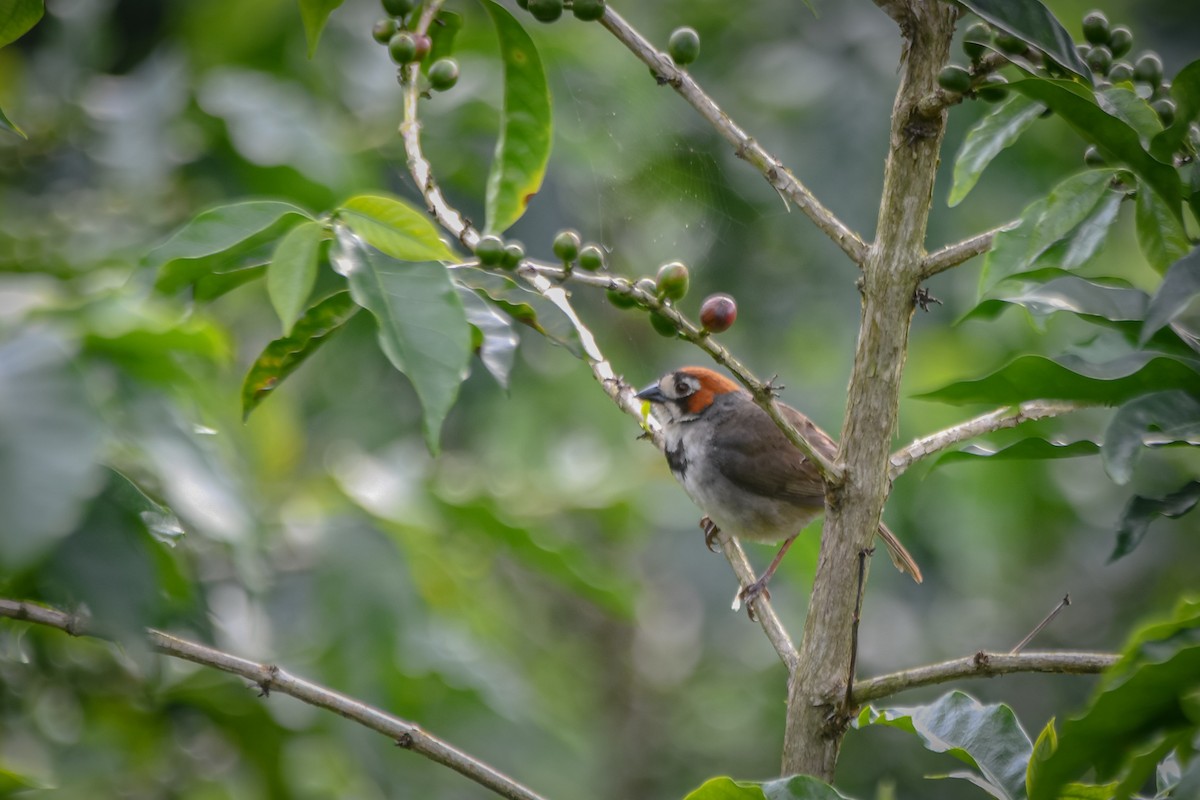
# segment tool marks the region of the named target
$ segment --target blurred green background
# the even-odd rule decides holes
[[[120,644],[81,640],[15,623],[0,623],[0,763],[8,786],[55,787],[57,797],[198,798],[458,798],[491,796],[483,789],[342,719],[280,696],[262,699],[236,679],[147,654],[135,634],[141,624],[159,624],[268,662],[406,717],[554,799],[679,797],[714,773],[759,780],[778,773],[786,673],[758,628],[728,609],[736,584],[722,558],[706,552],[693,508],[652,447],[598,389],[584,363],[526,332],[507,393],[477,365],[447,423],[439,459],[425,453],[413,390],[380,354],[363,313],[242,424],[238,402],[242,374],[279,327],[260,282],[195,308],[151,295],[141,256],[199,209],[248,197],[284,198],[319,213],[351,195],[384,189],[415,200],[397,133],[401,98],[392,64],[370,36],[377,0],[345,0],[310,61],[294,0],[114,0],[50,4],[39,26],[0,53],[0,106],[29,138],[0,133],[0,499],[10,522],[0,593],[89,608]],[[555,93],[555,147],[546,183],[512,233],[542,259],[562,226],[609,246],[613,271],[636,277],[678,258],[693,268],[688,314],[709,291],[733,293],[741,315],[722,341],[762,377],[779,374],[785,400],[838,431],[859,317],[853,266],[600,27],[568,18],[545,27],[520,14],[541,49]],[[1097,459],[917,468],[900,480],[884,514],[926,571],[921,587],[882,564],[873,571],[861,631],[860,676],[1014,645],[1069,591],[1073,603],[1034,646],[1116,650],[1132,625],[1197,587],[1195,519],[1158,523],[1134,555],[1107,566],[1116,520],[1131,493],[1176,487],[1195,455],[1166,450],[1144,457],[1132,486],[1114,490]],[[871,236],[901,47],[893,23],[869,2],[756,2],[664,1],[615,7],[658,44],[683,23],[701,32],[702,57],[690,70],[724,109],[861,235]],[[929,283],[942,304],[914,321],[905,395],[979,374],[1022,352],[1053,352],[1088,335],[1077,320],[1050,319],[1042,331],[1017,309],[992,322],[953,323],[975,304],[978,259]],[[460,84],[422,104],[426,149],[452,202],[479,220],[501,89],[492,28],[477,3],[449,3],[466,21],[457,41]],[[994,164],[961,207],[944,204],[954,152],[987,105],[953,107],[930,229],[930,250],[1004,222],[1082,164],[1083,144],[1056,118],[1045,119]],[[873,729],[847,736],[837,784],[865,798],[894,783],[900,796],[959,797],[977,790],[920,776],[952,768],[896,731]],[[615,368],[635,385],[704,356],[580,287],[573,297]],[[1195,56],[1196,3],[1117,1],[1103,8],[1162,56],[1169,76]],[[1090,678],[1022,676],[964,685],[980,699],[1011,703],[1031,733],[1082,705]],[[816,528],[795,546],[772,587],[776,610],[798,638],[817,553]],[[904,399],[897,445],[983,411]],[[1094,271],[1153,287],[1126,218]],[[182,538],[165,522],[104,499],[131,485],[171,505],[187,532]],[[1068,437],[1103,424],[1103,410],[1040,426]],[[1074,34],[1090,3],[1048,3]],[[915,703],[938,695],[934,688],[898,698]],[[760,570],[772,551],[750,549]]]

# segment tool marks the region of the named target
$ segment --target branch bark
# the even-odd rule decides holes
[[[903,691],[960,679],[990,677],[1027,672],[1067,674],[1097,674],[1112,666],[1120,657],[1116,654],[1093,652],[1032,652],[1015,654],[980,651],[971,656],[905,670],[857,682],[852,695],[854,705],[858,706],[897,694]]]
[[[922,264],[921,275],[923,280],[959,265],[978,255],[988,252],[991,248],[996,235],[1007,227],[1007,225],[977,235],[963,241],[946,246],[926,256]]]
[[[941,0],[910,0],[901,16],[901,31],[908,39],[895,103],[876,236],[864,265],[862,322],[851,376],[839,457],[844,467],[845,483],[831,486],[827,498],[826,524],[796,671],[789,684],[787,723],[782,764],[782,774],[804,773],[831,781],[849,717],[844,701],[852,650],[852,623],[856,596],[858,552],[870,546],[888,490],[888,448],[897,423],[900,384],[916,290],[920,279],[929,210],[946,118],[944,109],[933,116],[923,116],[918,110],[921,100],[936,89],[936,75],[947,61],[957,10]],[[897,3],[888,3],[890,16],[897,17]]]
[[[265,698],[271,691],[286,694],[306,703],[338,714],[392,739],[400,746],[449,768],[480,785],[509,800],[545,800],[541,796],[490,766],[421,729],[418,725],[401,719],[354,699],[293,675],[277,666],[254,662],[208,646],[149,628],[145,633],[153,648],[163,654],[242,677],[259,686]],[[87,635],[87,621],[79,616],[36,604],[9,599],[0,599],[0,616],[56,628],[74,636]]]

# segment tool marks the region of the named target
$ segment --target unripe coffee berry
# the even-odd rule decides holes
[[[579,256],[581,241],[579,234],[573,230],[568,230],[559,231],[553,242],[553,251],[560,261],[567,265],[572,262]]]
[[[733,298],[727,294],[719,293],[710,296],[703,301],[700,310],[700,320],[704,330],[710,333],[720,333],[729,329],[735,321],[737,316],[737,306]]]
[[[687,293],[690,281],[688,269],[682,262],[673,262],[662,265],[659,269],[656,278],[656,290],[658,295],[672,301],[677,301],[683,298]]]
[[[965,54],[973,61],[977,61],[983,56],[987,49],[986,45],[992,41],[992,29],[986,23],[978,22],[969,27],[964,36],[962,47]]]
[[[621,309],[627,309],[632,308],[638,305],[637,300],[630,295],[610,288],[606,293],[608,301],[614,306]]]
[[[940,86],[947,91],[963,94],[970,90],[971,82],[971,75],[966,69],[955,65],[948,65],[940,71],[937,79]]]
[[[391,18],[384,18],[376,21],[372,27],[372,37],[380,44],[388,44],[393,35],[395,35],[397,28],[395,20]]]
[[[579,251],[578,260],[579,266],[583,269],[589,271],[596,271],[605,268],[605,258],[603,250],[595,244],[588,244]]]
[[[583,21],[593,21],[598,19],[603,16],[606,7],[605,0],[574,0],[572,8],[573,13],[576,18]]]
[[[523,245],[518,241],[513,240],[505,244],[501,261],[500,266],[505,269],[511,270],[516,269],[521,260],[525,259],[525,251]]]
[[[1082,29],[1086,40],[1093,45],[1107,45],[1110,39],[1109,22],[1106,16],[1101,11],[1092,11],[1084,16],[1082,23]]]
[[[415,6],[415,0],[382,0],[382,5],[386,13],[394,17],[402,17],[409,13]]]
[[[454,59],[444,58],[436,61],[429,67],[428,74],[430,85],[435,91],[445,91],[451,88],[456,84],[459,77],[459,65]]]
[[[691,27],[682,27],[675,30],[671,35],[668,41],[668,52],[675,64],[682,66],[692,63],[697,59],[700,48],[700,39],[698,33]]]
[[[995,74],[991,74],[986,77],[984,81],[976,90],[979,97],[985,101],[992,103],[999,102],[1005,98],[1008,93],[1007,80],[1002,76]]]
[[[656,311],[651,311],[649,316],[651,324],[656,332],[665,337],[674,338],[678,332],[674,324],[668,317]]]
[[[563,0],[529,0],[528,9],[537,20],[548,23],[557,20],[563,14]]]
[[[504,243],[499,236],[489,234],[481,237],[476,244],[475,254],[483,266],[495,266],[500,264],[504,255]]]
[[[1134,66],[1134,79],[1147,84],[1156,88],[1161,82],[1163,74],[1163,66],[1161,58],[1155,52],[1149,51],[1138,58]]]
[[[1108,45],[1114,57],[1119,58],[1123,56],[1132,49],[1133,41],[1132,31],[1127,26],[1119,26],[1111,29],[1109,36],[1109,40]]]
[[[404,65],[416,61],[418,48],[415,37],[410,32],[402,31],[392,36],[388,43],[389,55],[396,64]]]

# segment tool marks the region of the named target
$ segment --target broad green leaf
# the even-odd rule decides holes
[[[1040,764],[1037,781],[1031,786],[1030,800],[1056,800],[1062,787],[1093,769],[1099,781],[1108,781],[1127,772],[1132,759],[1158,745],[1164,737],[1187,731],[1194,737],[1199,724],[1186,713],[1187,698],[1200,689],[1200,603],[1183,601],[1170,621],[1149,626],[1135,634],[1124,649],[1121,661],[1107,672],[1086,711],[1081,716],[1069,719],[1059,728],[1058,749]],[[1125,796],[1119,787],[1113,797]]]
[[[342,4],[343,0],[297,0],[298,2],[307,41],[307,55],[311,59],[315,52],[321,35],[331,13]]]
[[[727,777],[719,777],[710,779],[701,786],[685,796],[684,800],[849,800],[845,796],[832,787],[816,778],[801,775],[763,783],[756,782],[736,781]]]
[[[920,399],[956,404],[984,403],[991,404],[1010,404],[1032,399],[1051,399],[1115,405],[1142,394],[1178,389],[1200,394],[1200,361],[1149,352],[1140,352],[1123,356],[1104,363],[1091,363],[1077,356],[1066,355],[1053,359],[1037,355],[1020,356],[994,372],[979,379],[957,382],[916,396]]]
[[[289,335],[269,343],[251,366],[244,379],[241,394],[243,418],[247,417],[259,403],[334,334],[341,330],[360,308],[347,291],[341,291],[328,297],[309,308],[292,327]]]
[[[1010,88],[1042,103],[1054,111],[1083,138],[1096,146],[1109,163],[1126,165],[1161,197],[1174,215],[1181,218],[1182,186],[1178,172],[1172,167],[1152,157],[1142,146],[1137,131],[1124,121],[1102,110],[1092,98],[1080,94],[1080,87],[1067,81],[1030,78],[1009,83]]]
[[[990,448],[984,445],[975,444],[969,445],[960,450],[945,454],[936,461],[935,466],[984,458],[995,460],[1051,460],[1096,455],[1102,450],[1097,443],[1087,440],[1081,440],[1073,442],[1058,442],[1035,437],[1031,437],[1007,446],[998,448]]]
[[[968,133],[955,159],[952,185],[947,204],[952,207],[958,205],[972,189],[987,166],[1001,151],[1012,145],[1029,126],[1037,119],[1044,108],[1041,104],[1020,95],[1012,95],[979,121]]]
[[[479,340],[472,344],[485,368],[502,387],[507,389],[509,375],[512,369],[519,340],[510,319],[501,313],[472,289],[460,284],[458,288],[468,322],[478,334]]]
[[[1017,800],[1025,797],[1026,772],[1033,746],[1010,707],[1002,704],[983,705],[973,698],[959,691],[951,691],[929,705],[877,709],[871,705],[863,709],[854,724],[860,728],[870,725],[882,725],[901,729],[917,735],[926,749],[938,753],[947,753],[979,771],[984,782],[995,790],[998,797]]]
[[[1175,119],[1166,130],[1154,137],[1150,145],[1150,152],[1154,157],[1167,164],[1173,163],[1173,156],[1179,150],[1185,139],[1191,123],[1200,118],[1200,59],[1187,64],[1171,82],[1170,93],[1176,105]]]
[[[1157,194],[1142,187],[1137,196],[1136,205],[1136,224],[1139,246],[1150,265],[1160,273],[1165,273],[1168,268],[1191,250],[1192,246],[1181,221],[1171,211]]]
[[[1131,89],[1124,86],[1113,86],[1096,92],[1095,96],[1099,107],[1106,112],[1124,121],[1137,132],[1144,147],[1149,145],[1150,141],[1163,130],[1162,122],[1157,113],[1152,109],[1147,101],[1139,96]]]
[[[1049,758],[1057,748],[1057,735],[1054,718],[1051,718],[1035,741],[1026,771],[1026,794],[1030,792],[1030,788],[1037,782],[1042,762]]]
[[[267,273],[267,288],[269,297],[281,321],[284,335],[288,335],[303,310],[316,281],[320,245],[325,236],[325,230],[319,222],[311,221],[302,223],[288,232],[275,248]]]
[[[237,272],[266,264],[274,247],[275,240],[301,221],[312,218],[306,211],[289,203],[274,201],[249,201],[218,207],[202,212],[144,258],[146,266],[160,269],[155,285],[160,292],[171,293],[194,284],[203,277]]]
[[[333,260],[335,269],[347,277],[354,300],[373,314],[376,321],[381,348],[396,369],[405,374],[412,383],[421,402],[426,443],[432,453],[438,453],[441,424],[456,399],[460,385],[466,376],[470,353],[470,331],[460,299],[445,267],[436,263],[409,263],[399,261],[366,246],[346,227],[338,227]]]
[[[1169,324],[1191,304],[1200,293],[1200,248],[1196,248],[1175,263],[1167,270],[1162,283],[1151,300],[1146,312],[1145,319],[1140,339],[1142,345],[1160,329]]]
[[[1181,442],[1200,445],[1200,398],[1183,391],[1169,391],[1140,397],[1121,406],[1111,420],[1104,438],[1103,457],[1106,471],[1114,482],[1123,485],[1131,479],[1135,461],[1144,446]]]
[[[34,26],[44,15],[44,0],[6,0],[0,6],[0,49],[18,39]]]
[[[389,256],[406,261],[457,261],[457,254],[439,237],[439,230],[425,212],[397,198],[384,195],[359,195],[346,201],[337,212],[338,217],[369,245]]]
[[[7,573],[27,566],[45,555],[58,540],[70,533],[79,521],[88,500],[102,488],[103,476],[98,463],[101,456],[101,426],[89,403],[79,369],[73,365],[74,345],[41,326],[29,326],[0,341],[0,508],[4,508],[4,522],[0,529],[0,571]]]
[[[1082,77],[1090,84],[1093,79],[1091,71],[1077,53],[1073,39],[1053,14],[1038,0],[960,0],[960,4],[995,26],[1019,38],[1030,46],[1044,53],[1062,67]]]
[[[494,0],[483,1],[497,29],[504,72],[504,94],[499,134],[486,189],[486,231],[501,234],[522,216],[532,198],[541,187],[552,145],[552,119],[550,95],[545,73],[540,57],[532,40],[517,20]]]
[[[1030,273],[1001,282],[990,292],[991,296],[969,312],[963,319],[994,318],[1007,306],[1020,306],[1036,317],[1044,317],[1057,312],[1070,312],[1082,317],[1125,322],[1140,321],[1144,318],[1149,299],[1145,293],[1137,289],[1089,280],[1055,270],[1051,273],[1059,276],[1046,281],[1027,279],[1036,273]]]
[[[1134,496],[1125,507],[1118,526],[1114,549],[1109,558],[1111,562],[1123,557],[1133,551],[1142,541],[1152,523],[1160,517],[1173,519],[1178,518],[1192,511],[1200,500],[1200,481],[1192,481],[1176,491],[1161,498]]]
[[[0,109],[0,130],[7,130],[23,138],[28,138],[24,132],[8,118],[2,109]]]
[[[458,266],[451,269],[454,279],[487,296],[502,311],[518,322],[528,326],[545,336],[551,341],[567,349],[577,358],[584,358],[584,351],[578,331],[559,307],[536,292],[524,288],[508,277],[472,267]]]

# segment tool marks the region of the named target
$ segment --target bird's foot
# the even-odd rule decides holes
[[[712,552],[718,552],[717,537],[720,533],[719,528],[707,515],[700,520],[699,527],[704,531],[706,547]]]
[[[764,577],[757,580],[739,591],[735,596],[732,606],[734,611],[739,610],[744,602],[750,621],[757,621],[754,604],[759,599],[770,600],[770,593],[767,586],[770,576],[765,574]]]

